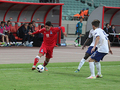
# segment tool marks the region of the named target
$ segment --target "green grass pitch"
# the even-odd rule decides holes
[[[92,79],[86,79],[90,74],[89,66],[88,62],[86,62],[79,73],[75,73],[74,71],[75,71],[79,63],[78,62],[62,63],[49,63],[47,67],[48,67],[49,71],[45,71],[42,73],[37,72],[37,70],[31,71],[32,64],[0,64],[0,90],[119,90],[120,86],[120,61],[116,61],[114,62],[102,62],[101,61],[103,78]],[[97,74],[97,71],[96,72]]]

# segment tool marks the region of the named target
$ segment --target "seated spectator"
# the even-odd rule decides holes
[[[43,34],[41,33],[37,34],[36,34],[33,39],[33,46],[40,47],[43,41]],[[42,24],[41,29],[44,28],[44,24],[43,26]]]
[[[32,23],[32,29],[34,33],[35,31],[35,21],[30,22]]]
[[[5,23],[6,22],[2,21],[0,27],[0,36],[2,36],[2,44],[5,46],[11,46],[9,43],[8,35],[5,35],[6,30],[5,29],[5,25],[4,27]],[[5,44],[4,37],[6,38],[7,45]]]
[[[33,34],[34,30],[33,25],[32,23],[29,23],[28,28],[28,32],[32,32]],[[33,36],[29,36],[29,41],[28,39],[29,43],[33,40]]]
[[[16,43],[16,40],[12,32],[10,32],[10,22],[11,24],[10,20],[8,20],[6,26],[5,24],[6,31],[5,35],[8,35],[10,40],[11,41],[13,46],[18,46],[18,43]]]
[[[84,18],[84,10],[85,9],[81,10],[79,14],[80,16],[80,17]]]
[[[109,27],[109,23],[106,23],[106,26],[103,30],[108,34],[109,34],[109,30],[108,32]]]
[[[110,26],[112,27],[108,29],[108,32],[111,33],[116,33],[115,26],[113,25]],[[117,37],[115,35],[113,36],[114,35],[109,35],[109,39],[111,43],[113,41],[113,37]]]
[[[31,36],[27,33],[29,32],[28,28],[28,24],[26,23],[24,24],[19,28],[17,34],[18,32],[18,37],[22,38],[22,45],[26,44],[24,42],[27,40],[28,41],[30,37]]]

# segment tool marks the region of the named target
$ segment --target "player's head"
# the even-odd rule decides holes
[[[50,21],[47,21],[45,24],[46,31],[49,31],[50,30],[51,26],[52,25]]]
[[[44,28],[44,25],[41,25],[41,29]]]
[[[94,30],[99,27],[100,20],[99,22],[99,20],[93,20],[95,21],[91,21],[93,22],[91,23]]]
[[[110,28],[115,29],[115,26],[113,25],[110,26],[112,27]]]
[[[11,22],[10,21],[9,19],[7,22],[8,27],[9,26]]]
[[[34,27],[35,25],[35,21],[34,20],[31,22]]]
[[[31,26],[33,25],[31,21],[29,24],[29,27],[33,27]]]
[[[79,21],[82,22],[83,20],[82,16],[81,18],[80,16]]]
[[[5,22],[3,21],[1,21],[1,26],[4,27]]]
[[[28,26],[28,23],[25,23],[24,26],[26,30]]]
[[[106,27],[109,28],[109,23],[106,23]]]

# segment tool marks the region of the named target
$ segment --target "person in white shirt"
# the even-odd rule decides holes
[[[94,30],[92,28],[89,33],[88,39],[86,40],[82,48],[83,50],[87,42],[89,42],[89,40],[93,37],[92,43],[90,45],[88,49],[85,54],[84,59],[83,57],[78,66],[78,69],[75,71],[76,73],[80,71],[81,67],[83,66],[85,62],[88,58],[90,56],[95,52],[90,53],[92,52],[91,51],[95,43],[95,39],[96,39],[94,35]],[[96,49],[94,50],[97,50],[97,46]],[[96,67],[98,67],[97,65]],[[100,64],[99,63],[99,65],[100,65]]]
[[[86,79],[96,79],[94,78],[98,77],[102,74],[100,73],[98,73],[96,77],[95,76],[94,66],[94,62],[96,62],[96,64],[101,64],[99,63],[101,59],[102,60],[104,56],[108,54],[110,52],[112,55],[112,52],[110,48],[110,43],[106,33],[105,32],[105,31],[100,28],[98,28],[99,26],[100,21],[99,20],[96,20],[92,21],[92,26],[95,31],[94,30],[94,35],[96,39],[95,38],[95,43],[93,49],[92,47],[91,53],[94,52],[91,56],[91,58],[89,60],[89,66],[91,73],[91,75]],[[98,48],[95,52],[96,45]],[[99,71],[100,67],[98,67],[97,70]]]

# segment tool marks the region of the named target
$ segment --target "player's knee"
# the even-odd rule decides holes
[[[44,55],[41,53],[39,53],[38,56],[41,57]]]
[[[90,55],[91,54],[86,53],[84,57],[85,60],[88,59],[88,58]]]

